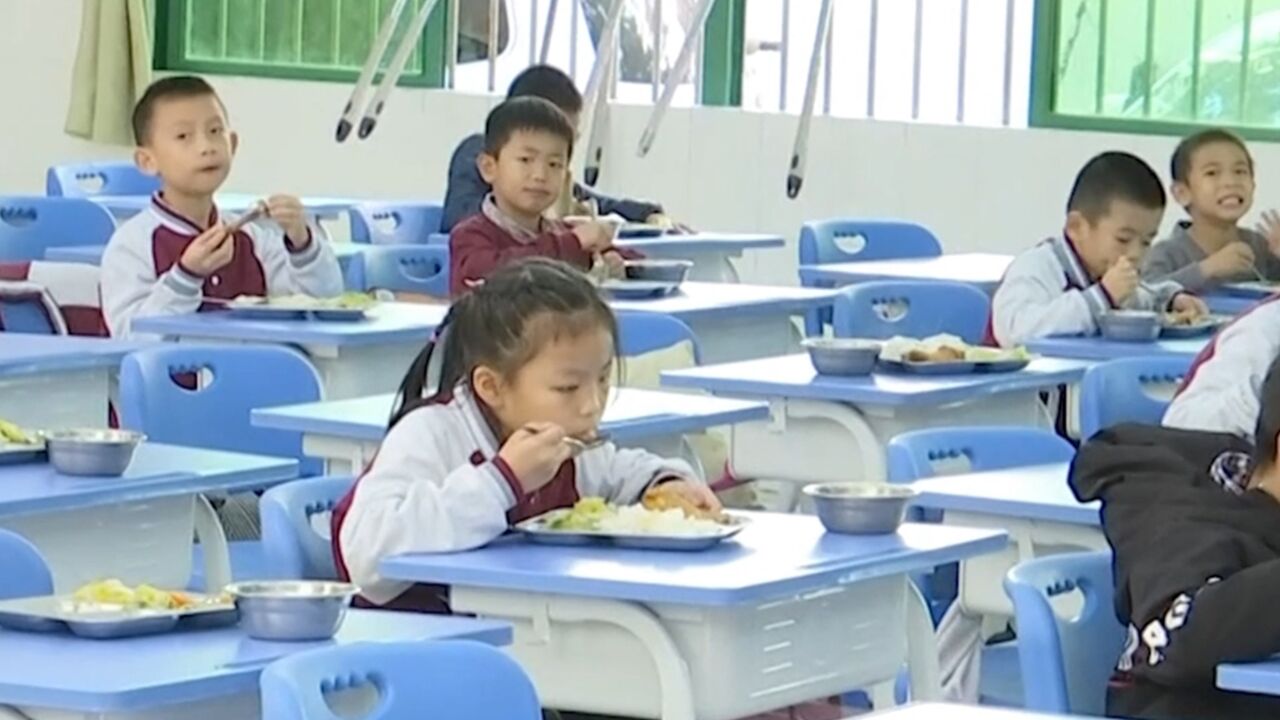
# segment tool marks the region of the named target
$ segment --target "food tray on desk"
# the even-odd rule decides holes
[[[341,308],[323,309],[280,306],[228,304],[227,309],[231,313],[241,318],[278,321],[285,320],[312,320],[338,322],[350,322],[366,320],[368,311],[361,309],[345,309]]]
[[[656,299],[669,296],[678,291],[681,283],[673,282],[626,280],[608,280],[600,283],[600,289],[615,299],[626,300]]]
[[[28,444],[11,443],[0,440],[0,466],[14,464],[41,462],[47,461],[47,452],[44,438],[38,438],[36,442]]]
[[[552,530],[546,526],[565,511],[554,511],[524,521],[515,525],[515,530],[532,543],[567,546],[602,545],[634,549],[673,551],[695,551],[709,549],[738,534],[748,522],[745,518],[733,516],[716,533],[688,535],[631,534],[586,530]]]
[[[1161,324],[1161,337],[1168,339],[1178,339],[1193,338],[1211,334],[1215,332],[1228,322],[1228,319],[1220,316],[1209,316],[1194,323],[1181,325],[1173,324]]]
[[[38,633],[68,633],[88,639],[114,639],[229,626],[238,622],[238,612],[232,600],[186,592],[195,602],[191,607],[165,610],[137,609],[84,609],[68,596],[43,596],[0,601],[0,629]]]
[[[1030,358],[1015,358],[1006,360],[984,361],[946,361],[918,362],[902,360],[878,360],[877,369],[891,373],[917,375],[930,375],[987,374],[1016,372],[1028,367]]]

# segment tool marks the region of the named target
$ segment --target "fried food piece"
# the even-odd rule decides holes
[[[723,512],[707,510],[696,506],[684,496],[663,485],[658,485],[647,490],[641,500],[643,507],[650,510],[661,511],[676,509],[682,510],[686,517],[724,523],[727,519]]]

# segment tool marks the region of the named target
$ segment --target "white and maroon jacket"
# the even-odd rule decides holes
[[[1168,408],[1162,422],[1165,427],[1233,434],[1252,441],[1260,409],[1260,391],[1269,367],[1280,352],[1280,296],[1274,296],[1254,306],[1221,330],[1197,356],[1177,395]]]
[[[216,207],[204,227],[173,210],[157,193],[148,208],[116,228],[102,259],[102,292],[104,316],[113,337],[131,336],[131,321],[136,317],[188,313],[218,308],[215,304],[205,302],[206,298],[229,300],[241,295],[284,295],[300,293],[320,297],[338,296],[344,290],[341,272],[323,229],[317,224],[311,224],[312,241],[300,252],[291,251],[282,231],[271,221],[251,223],[234,234],[235,252],[233,260],[225,267],[203,279],[182,268],[178,261],[190,242],[220,217]]]
[[[571,506],[578,498],[596,496],[620,503],[634,503],[653,482],[673,478],[701,481],[686,462],[661,458],[642,450],[617,448],[612,442],[587,451],[563,465],[553,481],[534,493],[526,494],[509,466],[498,456],[499,442],[484,415],[479,401],[464,383],[440,402],[421,406],[403,417],[386,435],[374,460],[348,496],[334,509],[333,536],[339,572],[360,587],[363,597],[375,605],[387,605],[413,587],[411,583],[383,579],[378,572],[379,561],[394,555],[413,552],[454,552],[483,546],[503,534],[511,524],[559,507]],[[414,608],[444,610],[439,606]]]
[[[1045,241],[1018,256],[1010,266],[993,299],[989,338],[1002,347],[1014,347],[1035,339],[1056,335],[1093,335],[1099,331],[1098,320],[1103,314],[1117,307],[1100,283],[1091,277],[1069,239],[1061,235]],[[1174,281],[1141,285],[1124,304],[1125,309],[1162,310],[1184,289]]]
[[[87,264],[41,261],[0,263],[0,304],[6,301],[31,302],[43,312],[50,328],[57,334],[63,334],[101,337],[107,334],[102,314],[99,288],[100,268]],[[0,331],[6,330],[2,316],[0,316]]]

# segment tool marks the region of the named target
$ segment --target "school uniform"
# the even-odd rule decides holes
[[[1280,280],[1280,258],[1273,253],[1265,236],[1253,230],[1239,229],[1240,241],[1245,242],[1254,252],[1256,270],[1245,270],[1227,278],[1208,278],[1201,270],[1200,263],[1208,257],[1207,253],[1195,242],[1190,233],[1191,225],[1190,221],[1180,221],[1169,237],[1153,245],[1144,259],[1142,273],[1144,279],[1155,281],[1171,280],[1178,283],[1190,292],[1198,292],[1226,283],[1256,280],[1259,273],[1268,280]]]
[[[537,232],[528,229],[506,216],[490,194],[485,200],[480,213],[465,220],[450,232],[450,294],[457,296],[476,286],[502,266],[519,259],[530,257],[548,257],[563,261],[584,271],[591,269],[594,255],[584,249],[572,228],[563,222],[542,218]],[[625,258],[632,259],[642,257],[640,253],[623,248],[611,248]]]
[[[1063,236],[1049,239],[1018,256],[1009,267],[993,299],[987,342],[1004,347],[1014,347],[1035,339],[1057,335],[1093,335],[1099,332],[1099,318],[1113,309],[1165,310],[1183,289],[1179,284],[1169,281],[1138,287],[1123,304],[1115,303],[1101,283],[1090,276],[1071,241]]]
[[[1198,355],[1163,418],[1162,425],[1174,428],[1230,433],[1249,440],[1253,437],[1259,412],[1261,388],[1270,365],[1280,352],[1280,296],[1275,296],[1254,306],[1219,331]]]
[[[1101,500],[1102,528],[1114,552],[1115,608],[1118,619],[1127,626],[1128,639],[1108,689],[1107,716],[1157,720],[1238,720],[1280,717],[1280,698],[1219,691],[1215,686],[1215,671],[1219,663],[1263,660],[1280,650],[1280,617],[1270,604],[1280,593],[1280,502],[1260,489],[1248,489],[1251,445],[1233,435],[1175,430],[1137,425],[1122,425],[1104,431],[1083,446],[1074,462],[1069,482],[1079,501]]]
[[[103,309],[112,337],[129,337],[133,318],[199,312],[222,307],[208,300],[229,300],[242,295],[258,296],[300,294],[322,297],[338,296],[343,290],[343,277],[324,230],[317,225],[309,227],[311,242],[297,250],[273,222],[254,222],[234,232],[234,257],[228,265],[203,278],[182,266],[180,259],[189,244],[206,228],[177,212],[157,193],[147,208],[120,226],[112,236],[102,259],[102,287]],[[215,207],[205,226],[212,225],[221,216]]]
[[[484,138],[482,134],[474,134],[463,140],[455,151],[450,162],[442,222],[442,231],[448,232],[465,220],[479,213],[485,198],[493,188],[482,178],[476,161],[484,149]],[[599,193],[575,182],[572,186],[572,194],[577,201],[595,200],[599,213],[603,215],[616,214],[631,222],[643,222],[652,215],[663,213],[662,206],[651,202],[613,198]]]
[[[447,593],[443,588],[418,586],[380,577],[377,564],[384,558],[408,552],[453,552],[481,547],[503,534],[512,524],[557,508],[570,507],[580,498],[597,496],[622,504],[636,502],[652,484],[675,478],[700,481],[686,462],[661,458],[642,450],[620,449],[610,443],[586,451],[561,466],[551,483],[532,493],[525,492],[518,477],[499,455],[501,445],[491,413],[464,383],[447,396],[413,410],[390,429],[368,470],[334,510],[332,539],[340,575],[361,587],[363,598],[374,605],[448,613]]]

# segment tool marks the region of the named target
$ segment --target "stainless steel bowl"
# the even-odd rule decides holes
[[[240,617],[240,624],[249,636],[256,639],[275,641],[318,641],[332,638],[340,628],[352,599],[359,590],[352,584],[321,581],[255,581],[232,584],[226,590],[233,595]]]
[[[849,338],[810,338],[803,341],[802,345],[808,351],[812,363],[817,373],[825,375],[848,376],[868,375],[874,370],[883,345],[877,341]]]
[[[630,260],[623,263],[624,275],[626,280],[640,280],[664,282],[683,283],[695,263],[685,260]]]
[[[895,532],[903,522],[909,503],[918,494],[912,487],[877,483],[822,483],[805,486],[802,492],[812,500],[818,517],[828,531],[847,534],[885,534]]]
[[[1104,314],[1100,319],[1099,323],[1102,335],[1108,339],[1127,342],[1145,342],[1152,341],[1159,337],[1162,328],[1159,314],[1149,311],[1127,310],[1116,310]]]
[[[100,429],[71,429],[45,433],[45,442],[51,464],[59,472],[66,475],[85,476],[118,476],[123,474],[129,466],[138,445],[146,439],[141,433],[122,430]]]

